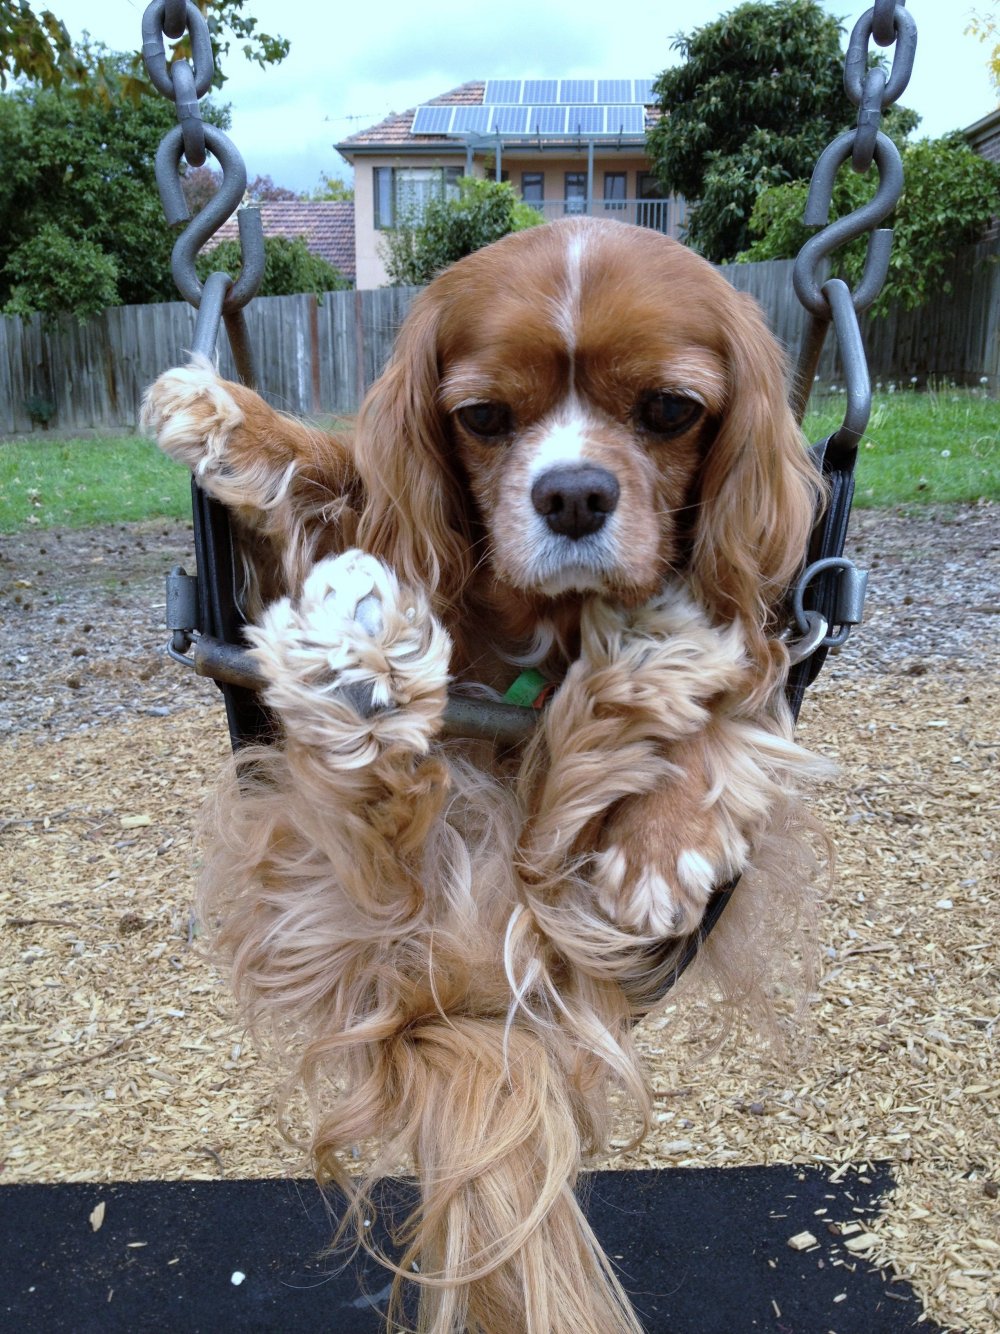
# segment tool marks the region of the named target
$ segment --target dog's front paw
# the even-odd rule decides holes
[[[214,472],[223,465],[229,441],[234,433],[243,424],[244,415],[225,381],[221,380],[207,359],[198,356],[188,366],[173,369],[162,374],[145,393],[139,425],[145,433],[154,437],[164,452],[187,466],[197,475]]]
[[[342,765],[368,763],[387,745],[401,745],[418,752],[425,752],[439,725],[445,701],[451,643],[422,594],[401,586],[390,570],[375,558],[355,550],[319,562],[308,575],[299,599],[285,598],[268,608],[260,625],[247,631],[267,681],[266,698],[281,716],[288,732],[301,742],[322,748]]]
[[[659,939],[689,935],[698,928],[713,892],[746,868],[748,842],[714,810],[699,809],[681,792],[658,792],[627,800],[608,826],[601,850],[594,854],[591,878],[599,903],[608,916],[625,929]]]

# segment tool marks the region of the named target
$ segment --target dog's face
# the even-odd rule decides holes
[[[443,582],[469,579],[472,565],[460,552],[483,536],[475,558],[498,598],[508,594],[537,605],[569,595],[596,594],[632,605],[652,595],[671,571],[690,578],[704,601],[760,626],[801,557],[812,508],[812,481],[799,434],[787,407],[782,358],[756,307],[685,247],[647,229],[583,218],[520,232],[469,256],[438,277],[418,300],[402,332],[394,362],[374,390],[360,418],[360,446],[384,533],[389,509],[410,508],[409,522],[426,532],[430,548],[410,564],[436,567]]]
[[[652,248],[655,272],[620,241],[619,231],[570,224],[518,239],[507,248],[492,247],[449,276],[445,313],[439,325],[440,385],[437,399],[488,535],[490,567],[498,582],[533,596],[555,597],[568,592],[596,592],[629,603],[650,597],[679,557],[686,509],[697,502],[698,471],[725,402],[726,376],[721,333],[706,313],[680,247]],[[670,290],[670,311],[658,304]]]

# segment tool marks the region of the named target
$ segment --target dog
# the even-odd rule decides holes
[[[146,395],[143,426],[233,513],[247,550],[248,638],[282,731],[278,745],[241,750],[210,814],[202,906],[249,1022],[270,1031],[312,1110],[311,1150],[319,1177],[343,1184],[363,1243],[376,1180],[411,1165],[421,1200],[403,1235],[389,1319],[402,1320],[404,1279],[419,1284],[419,1328],[437,1334],[611,1334],[643,1328],[573,1195],[581,1164],[608,1142],[612,1089],[633,1105],[640,1138],[651,1105],[631,1030],[662,994],[715,889],[737,878],[724,967],[754,966],[762,935],[752,918],[774,887],[759,868],[783,861],[794,879],[790,829],[802,782],[817,766],[795,742],[783,692],[789,658],[781,636],[786,592],[802,562],[821,487],[787,403],[784,360],[758,309],[689,249],[648,229],[578,217],[511,235],[445,269],[414,301],[389,364],[366,397],[352,435],[330,435],[273,410],[250,389],[220,380],[205,360],[165,373]],[[447,690],[498,698],[529,668],[553,687],[531,740],[518,747],[440,737]],[[352,1184],[344,1167],[359,1144],[374,1157],[364,1181]]]

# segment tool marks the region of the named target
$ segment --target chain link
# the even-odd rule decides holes
[[[858,317],[878,297],[888,273],[893,231],[880,225],[895,209],[903,189],[903,168],[898,148],[881,129],[882,113],[902,95],[911,74],[916,46],[916,24],[901,0],[878,0],[856,23],[849,38],[844,71],[845,95],[858,109],[856,127],[837,136],[819,157],[811,179],[803,222],[820,229],[802,246],[793,268],[793,287],[808,316],[793,389],[793,405],[800,423],[805,413],[826,335],[832,322],[842,363],[846,395],[845,417],[839,428],[812,451],[829,487],[829,500],[814,529],[808,565],[792,592],[791,601],[800,638],[788,640],[792,667],[788,695],[795,713],[805,688],[819,670],[828,649],[844,644],[852,626],[860,622],[867,576],[842,556],[852,501],[857,450],[871,415],[871,383]],[[874,167],[879,181],[870,202],[831,222],[829,218],[836,175],[849,157],[854,170],[863,175]],[[853,292],[841,278],[828,279],[829,259],[841,246],[868,235],[866,259],[861,278]],[[870,66],[869,42],[873,39],[881,47],[895,46],[888,76],[881,64]]]
[[[902,162],[897,147],[880,129],[883,111],[901,96],[911,75],[916,45],[916,25],[903,0],[881,0],[859,18],[850,35],[845,61],[844,82],[846,97],[858,108],[857,127],[838,136],[819,157],[812,177],[804,217],[806,225],[822,228],[803,245],[793,267],[793,288],[810,316],[796,372],[793,401],[799,421],[804,416],[823,344],[834,313],[824,289],[831,253],[865,234],[869,236],[865,268],[857,289],[851,293],[854,317],[874,303],[887,277],[892,237],[891,230],[879,226],[895,209],[903,188]],[[874,164],[879,182],[873,199],[850,214],[828,222],[836,173],[850,156],[853,169],[864,175]],[[880,46],[896,44],[888,77],[880,66],[869,68],[869,42],[873,36]],[[838,340],[860,338],[843,315],[836,325]],[[870,388],[864,423],[870,413]]]
[[[173,247],[171,268],[182,297],[199,310],[193,351],[214,356],[220,323],[224,320],[240,378],[247,384],[258,382],[242,310],[258,290],[263,274],[265,254],[259,207],[241,207],[247,184],[246,167],[238,150],[222,131],[203,122],[199,102],[211,86],[215,68],[210,35],[206,19],[191,0],[152,0],[142,18],[143,54],[150,80],[161,94],[175,103],[178,125],[164,136],[156,155],[155,174],[166,219],[170,225],[189,222]],[[229,273],[213,273],[204,285],[196,274],[196,255],[237,209],[241,254],[240,274],[235,283]],[[178,172],[182,156],[190,168],[203,165],[210,151],[222,170],[222,186],[192,220]],[[189,33],[193,63],[181,58],[168,64],[163,38],[178,39]]]

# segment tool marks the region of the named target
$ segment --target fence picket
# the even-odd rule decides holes
[[[55,319],[7,317],[0,318],[0,436],[43,431],[64,435],[135,428],[143,390],[164,368],[184,362],[194,329],[194,311],[184,302],[111,308],[83,324],[68,316]],[[363,291],[326,292],[316,306],[310,295],[258,298],[246,310],[267,399],[277,407],[298,414],[348,415],[358,409],[360,398],[388,360],[396,333],[419,288],[391,288]],[[996,240],[972,247],[957,256],[936,299],[915,312],[893,307],[885,317],[862,321],[873,381],[948,380],[974,385],[985,378],[992,391],[1000,390],[1000,244]],[[791,288],[791,260],[724,266],[720,271],[735,287],[754,296],[764,310],[777,337],[794,357],[805,319]],[[840,372],[831,338],[817,370],[821,384],[838,383]],[[220,369],[225,376],[236,374],[224,339],[220,339]]]

